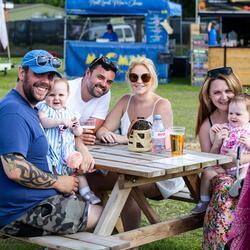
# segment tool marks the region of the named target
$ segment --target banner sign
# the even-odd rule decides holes
[[[156,13],[160,13],[168,11],[167,0],[157,0],[157,4],[154,0],[66,0],[65,6],[66,14],[73,14],[80,15],[78,14],[87,15],[99,14],[103,15],[107,14],[118,15],[144,15],[150,12]]]
[[[97,57],[101,55],[106,56],[112,60],[116,61],[120,69],[115,80],[125,82],[125,75],[129,65],[131,61],[137,57],[147,57],[153,60],[156,68],[160,83],[167,83],[168,73],[168,65],[158,61],[158,57],[159,53],[166,52],[165,46],[157,44],[133,43],[134,44],[116,43],[104,43],[90,42],[70,41],[66,41],[66,48],[65,71],[66,75],[71,78],[78,77],[82,76],[90,63]]]
[[[150,44],[166,44],[167,42],[167,34],[165,30],[161,24],[165,19],[166,18],[165,15],[157,14],[148,14],[146,17],[146,42]]]

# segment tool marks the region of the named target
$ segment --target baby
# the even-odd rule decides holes
[[[215,124],[210,130],[210,139],[213,145],[217,133],[223,132],[224,136],[222,145],[220,151],[221,154],[225,154],[233,156],[234,159],[236,159],[237,149],[239,146],[241,154],[250,153],[250,96],[247,94],[241,94],[232,98],[229,105],[228,116],[228,124]],[[227,174],[236,177],[236,166],[231,167],[227,168],[220,165],[205,169],[201,177],[200,201],[192,211],[193,214],[197,214],[205,212],[210,200],[209,190],[210,186],[210,182],[213,177],[219,174]],[[248,168],[249,163],[240,165],[240,171],[239,178],[244,179],[246,175]]]
[[[71,174],[74,168],[76,172],[79,168],[83,159],[81,153],[75,150],[75,141],[74,136],[78,136],[82,134],[83,130],[79,123],[79,120],[75,114],[65,106],[69,93],[69,83],[64,79],[58,78],[55,79],[53,88],[51,89],[46,98],[46,102],[42,102],[37,105],[39,111],[38,114],[49,144],[49,157],[55,173],[60,175]],[[79,193],[84,199],[92,204],[96,204],[100,202],[100,200],[89,188],[86,178],[82,175],[78,175],[79,181]]]

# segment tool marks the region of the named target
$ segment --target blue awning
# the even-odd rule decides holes
[[[180,16],[182,12],[181,5],[174,3],[170,2],[167,0],[157,0],[157,4],[152,0],[121,0],[117,1],[113,0],[66,0],[65,6],[65,10],[67,14],[81,15],[145,15],[149,13],[159,13],[168,15],[173,16]]]

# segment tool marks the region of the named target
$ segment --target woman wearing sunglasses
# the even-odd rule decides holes
[[[223,140],[227,137],[227,133],[224,129],[217,133],[213,144],[211,143],[209,135],[210,128],[215,124],[227,123],[229,101],[236,95],[240,94],[243,91],[239,80],[230,67],[211,69],[207,74],[199,95],[199,106],[196,127],[196,135],[198,135],[201,151],[206,152],[219,153]],[[211,184],[211,199],[206,197],[200,197],[205,202],[210,200],[206,213],[204,221],[203,240],[203,249],[224,249],[231,226],[234,211],[237,204],[237,198],[230,198],[228,191],[235,179],[228,175],[223,174],[213,177]],[[245,155],[246,158],[242,160],[246,162],[250,160],[249,155]],[[205,172],[208,176],[209,171]],[[230,155],[235,157],[235,154]],[[200,180],[203,181],[205,177]]]
[[[154,114],[160,114],[165,128],[171,127],[173,122],[173,116],[170,102],[166,99],[162,98],[153,91],[159,86],[154,64],[150,59],[145,58],[141,58],[132,62],[127,73],[127,78],[133,93],[132,95],[128,94],[124,95],[116,104],[107,117],[103,126],[97,133],[97,137],[102,141],[110,143],[116,142],[121,143],[128,143],[127,133],[131,122],[139,117],[143,117],[152,123]],[[114,133],[118,128],[121,128],[121,135]]]
[[[173,115],[170,102],[156,94],[154,92],[158,85],[158,80],[153,61],[147,58],[140,58],[133,61],[130,65],[127,74],[127,78],[133,93],[132,95],[128,94],[124,95],[116,104],[105,120],[104,124],[97,132],[97,138],[105,142],[110,143],[118,142],[119,143],[128,143],[127,132],[132,121],[137,119],[137,117],[143,117],[148,121],[153,122],[153,115],[160,114],[165,128],[171,127],[173,123]],[[176,192],[182,190],[184,186],[184,182],[182,178],[176,178],[170,180],[158,182],[155,184],[149,184],[141,187],[147,198],[166,198]],[[139,226],[140,220],[139,216],[136,218],[130,219],[131,227],[135,227]],[[119,127],[121,130],[121,134],[114,133]]]

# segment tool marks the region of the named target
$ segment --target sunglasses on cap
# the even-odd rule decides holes
[[[60,67],[62,63],[60,59],[56,57],[42,56],[39,56],[35,57],[25,62],[23,66],[26,66],[24,65],[31,61],[36,60],[36,65],[40,66],[44,66],[49,63],[55,68],[59,68]]]
[[[148,83],[151,79],[151,75],[149,73],[145,73],[141,75],[138,75],[134,73],[130,73],[129,76],[129,80],[134,83],[135,82],[137,82],[140,77],[142,79],[140,80],[144,83]]]
[[[220,67],[222,68],[217,68],[210,70],[207,72],[207,76],[213,78],[217,78],[220,74],[225,75],[231,75],[229,74],[233,73],[233,71],[231,67]]]
[[[95,59],[89,64],[89,68],[91,69],[96,65],[100,65],[104,66],[104,68],[110,69],[114,72],[117,73],[115,72],[119,71],[119,68],[117,64],[115,64],[117,63],[108,58],[103,56],[101,56]]]

